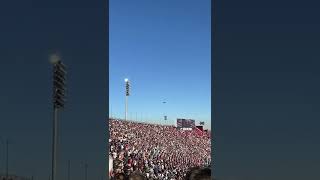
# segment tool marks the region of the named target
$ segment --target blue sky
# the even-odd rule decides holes
[[[125,103],[124,94],[124,78],[129,78],[131,82],[131,95],[129,98],[129,118],[141,120],[145,121],[146,119],[159,122],[165,113],[168,117],[168,123],[174,123],[176,118],[190,118],[199,121],[205,121],[208,129],[211,125],[211,43],[211,0],[192,1],[190,0],[163,0],[159,1],[143,0],[110,0],[109,25],[110,50],[109,69],[109,84],[110,112],[114,116],[124,118],[124,112]],[[165,104],[161,103],[164,101],[168,102]]]

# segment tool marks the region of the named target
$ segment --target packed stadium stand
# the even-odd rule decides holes
[[[129,175],[134,172],[143,174],[150,179],[177,180],[182,180],[185,176],[187,171],[192,167],[209,167],[211,164],[211,140],[210,133],[202,131],[196,128],[189,131],[178,129],[174,126],[150,124],[123,120],[119,119],[109,118],[109,130],[110,134],[109,145],[109,157],[112,161],[112,164],[109,170],[109,176],[112,178],[116,174],[122,173],[126,175]]]

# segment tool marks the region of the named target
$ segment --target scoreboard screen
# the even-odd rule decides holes
[[[177,127],[180,128],[191,128],[195,127],[195,120],[189,119],[177,119]]]

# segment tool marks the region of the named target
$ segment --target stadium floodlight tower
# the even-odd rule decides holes
[[[52,142],[52,169],[51,180],[56,180],[57,171],[57,151],[58,131],[58,111],[59,109],[63,109],[65,104],[66,90],[66,68],[64,64],[62,62],[59,55],[55,53],[50,56],[50,62],[53,66],[53,117],[53,121]]]
[[[125,96],[126,94],[125,103],[125,120],[127,120],[128,114],[128,97],[130,94],[130,83],[128,78],[125,78],[125,84],[126,92]]]

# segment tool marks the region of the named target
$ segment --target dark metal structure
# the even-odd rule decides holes
[[[53,121],[52,152],[52,171],[51,178],[52,180],[56,180],[57,171],[57,151],[58,131],[58,111],[59,109],[63,109],[66,101],[66,67],[62,62],[57,54],[53,54],[55,55],[52,55],[50,60],[53,65]]]
[[[125,92],[126,96],[125,109],[125,120],[127,120],[128,116],[128,96],[130,96],[130,84],[128,79],[125,79],[125,84],[126,82],[125,86],[126,90]]]

